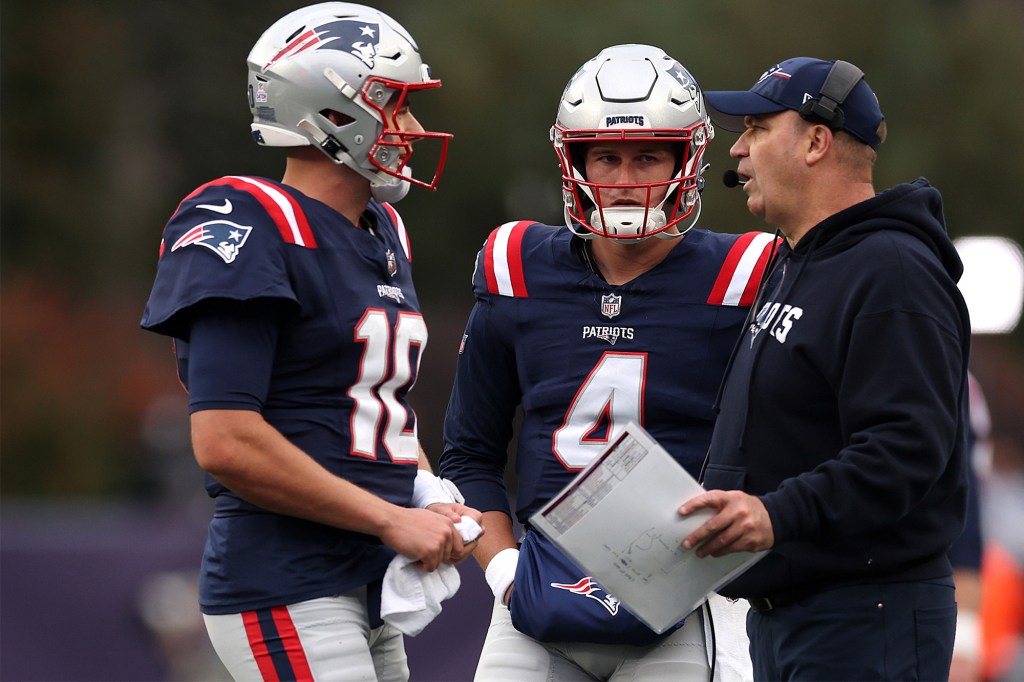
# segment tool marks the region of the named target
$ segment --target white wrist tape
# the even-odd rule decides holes
[[[453,482],[439,478],[425,469],[418,469],[413,490],[412,503],[413,507],[424,508],[433,503],[463,503],[464,499]]]
[[[504,597],[509,587],[513,583],[520,551],[515,548],[506,548],[493,556],[487,566],[485,573],[485,579],[494,596],[504,603]]]
[[[979,614],[970,610],[964,609],[958,612],[956,626],[953,652],[955,657],[977,660],[980,656],[981,642]]]

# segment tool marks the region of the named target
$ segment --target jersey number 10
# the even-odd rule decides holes
[[[396,397],[400,390],[411,388],[418,372],[422,351],[427,341],[427,326],[419,313],[400,312],[393,331],[385,310],[368,309],[355,328],[355,339],[365,345],[356,382],[347,393],[355,403],[351,419],[351,454],[372,459],[377,459],[377,442],[383,418],[384,423],[381,441],[391,460],[395,462],[417,462],[419,457],[418,438],[414,414],[408,429],[410,412]],[[414,366],[410,351],[414,345],[418,348]]]

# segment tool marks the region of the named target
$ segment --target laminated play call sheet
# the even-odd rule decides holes
[[[766,552],[729,554],[723,557],[698,558],[694,551],[681,548],[682,540],[714,514],[711,510],[702,510],[684,519],[676,511],[683,502],[703,492],[703,488],[641,426],[631,423],[617,440],[578,475],[560,494],[532,517],[529,523],[549,538],[606,590],[655,632],[663,632],[699,606],[709,594],[759,560]]]

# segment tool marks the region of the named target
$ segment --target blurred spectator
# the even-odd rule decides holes
[[[986,541],[981,574],[982,582],[981,619],[983,663],[982,676],[985,681],[1004,682],[1024,679],[1024,532],[1020,529],[1024,517],[1024,470],[1019,466],[1003,470],[993,469],[993,475],[985,480],[982,506]],[[1014,449],[1017,463],[1023,460],[1020,446],[1009,439],[998,439],[994,447]]]
[[[983,539],[979,489],[980,475],[991,468],[991,419],[984,394],[974,374],[969,374],[970,407],[969,458],[968,477],[969,481],[968,506],[964,532],[951,549],[949,555],[953,567],[958,610],[956,635],[949,679],[954,682],[976,682],[981,679],[982,659],[980,612],[982,595],[981,570]]]

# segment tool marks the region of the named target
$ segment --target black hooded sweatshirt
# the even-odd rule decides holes
[[[891,189],[833,215],[810,230],[792,250],[783,244],[775,261],[778,266],[753,310],[760,311],[735,348],[719,399],[719,411],[704,477],[705,489],[739,489],[760,497],[771,519],[776,544],[766,557],[719,591],[727,597],[790,597],[848,584],[928,579],[952,574],[946,552],[962,531],[966,501],[967,376],[970,336],[968,311],[956,284],[964,268],[945,230],[940,193],[921,178]]]

